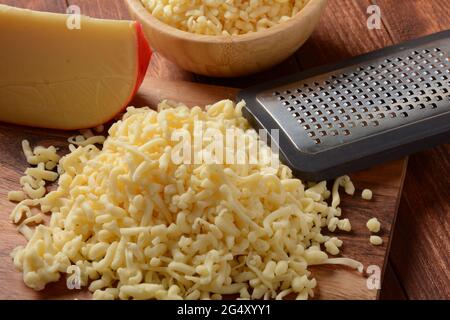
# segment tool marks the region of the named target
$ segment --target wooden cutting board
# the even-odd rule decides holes
[[[407,160],[403,159],[385,164],[351,175],[356,187],[355,197],[344,195],[342,202],[343,216],[350,219],[352,227],[351,233],[339,232],[335,233],[344,241],[342,256],[355,259],[363,263],[365,268],[373,266],[382,273],[371,276],[380,284],[387,259],[391,237],[404,178]],[[28,139],[32,145],[55,145],[64,149],[67,145],[66,139],[73,133],[22,127],[0,123],[0,299],[78,299],[91,298],[87,291],[70,291],[65,286],[65,279],[57,283],[48,285],[45,291],[36,292],[26,287],[22,280],[22,274],[14,269],[9,253],[17,246],[25,243],[23,237],[17,233],[16,228],[9,220],[9,214],[15,205],[6,200],[8,191],[20,189],[19,180],[27,165],[21,150],[21,140]],[[163,98],[180,101],[191,106],[212,103],[218,100],[235,96],[237,89],[205,85],[177,80],[165,80],[148,76],[133,103],[137,106],[154,106]],[[316,290],[316,299],[377,299],[379,290],[367,288],[367,276],[345,267],[329,266],[322,266],[311,269],[319,284]],[[384,242],[382,246],[374,246],[369,243],[370,234],[365,225],[368,219],[376,216],[382,225],[381,236]],[[370,188],[373,192],[374,196],[372,201],[361,200],[360,193],[365,188]],[[157,64],[158,56],[152,63]]]

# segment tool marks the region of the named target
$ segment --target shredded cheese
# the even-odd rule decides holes
[[[350,230],[351,232],[351,224],[348,218],[346,218],[338,221],[337,225],[338,229],[349,232]]]
[[[302,10],[309,0],[254,0],[250,1],[194,0],[187,1],[183,0],[141,0],[143,4],[152,15],[163,22],[181,30],[199,34],[212,35],[236,35],[263,30],[288,20]]]
[[[8,200],[14,202],[20,202],[26,199],[26,194],[22,191],[10,191],[7,196]]]
[[[382,244],[383,242],[382,238],[378,236],[374,235],[371,235],[369,241],[370,239],[370,243],[374,245],[378,245],[377,246]]]
[[[377,218],[372,218],[370,219],[369,219],[366,225],[370,232],[376,233],[380,231],[381,224],[380,223]]]
[[[313,296],[316,282],[307,268],[311,265],[330,263],[347,265],[361,270],[361,263],[345,258],[329,259],[323,247],[332,255],[338,254],[343,242],[335,237],[330,238],[321,234],[322,228],[351,230],[349,219],[338,220],[340,216],[338,186],[352,186],[349,176],[340,177],[330,193],[324,182],[304,186],[302,181],[295,179],[287,166],[271,167],[268,163],[242,164],[213,163],[175,164],[170,155],[177,145],[170,137],[175,133],[186,132],[193,134],[195,121],[200,121],[207,128],[215,128],[223,132],[232,128],[248,141],[247,148],[260,143],[242,114],[243,102],[236,104],[224,99],[205,110],[161,102],[158,112],[147,108],[128,108],[123,118],[110,128],[108,138],[96,136],[90,131],[70,139],[70,153],[57,161],[53,152],[32,152],[28,142],[23,143],[24,154],[37,168],[28,169],[23,183],[37,190],[57,178],[57,189],[41,197],[34,196],[19,203],[11,216],[15,223],[23,221],[19,230],[29,240],[26,246],[17,248],[12,253],[15,266],[22,271],[25,285],[40,291],[50,282],[56,281],[71,268],[78,268],[81,286],[88,286],[95,299],[220,299],[223,295],[238,294],[241,299],[282,299],[288,295],[303,299]],[[30,213],[33,206],[51,214],[50,223],[33,228],[27,224],[42,223],[42,215]],[[39,161],[34,160],[45,155],[45,160],[57,163],[59,177]],[[199,148],[196,153],[218,155],[207,146]],[[11,194],[11,199],[23,199],[23,194]],[[262,149],[271,154],[270,148],[262,143]],[[332,196],[332,207],[324,200]],[[102,149],[94,144],[103,144]]]
[[[365,200],[371,200],[373,195],[371,190],[369,189],[364,189],[362,192],[361,197]]]

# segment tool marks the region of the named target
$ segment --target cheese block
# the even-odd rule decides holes
[[[106,122],[111,119],[125,108],[137,91],[143,80],[151,57],[151,51],[144,36],[139,23],[131,21],[105,20],[44,12],[40,12],[0,5],[0,121],[29,126],[70,130],[93,127]],[[74,20],[80,24],[73,25]]]

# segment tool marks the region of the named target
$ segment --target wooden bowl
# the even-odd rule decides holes
[[[281,62],[295,52],[309,37],[318,23],[326,5],[327,0],[311,0],[299,13],[289,20],[262,31],[236,36],[215,36],[195,34],[179,30],[153,17],[139,0],[126,0],[130,14],[136,20],[140,22],[152,48],[184,69],[195,73],[209,76],[226,77],[241,76],[261,71]]]

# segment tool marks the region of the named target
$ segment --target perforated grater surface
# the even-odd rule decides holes
[[[241,91],[238,97],[246,100],[247,104],[244,114],[254,126],[268,130],[279,129],[279,146],[281,159],[301,178],[318,181],[368,167],[378,163],[400,157],[437,144],[450,141],[450,29],[443,32],[366,54],[338,64],[317,68]]]

